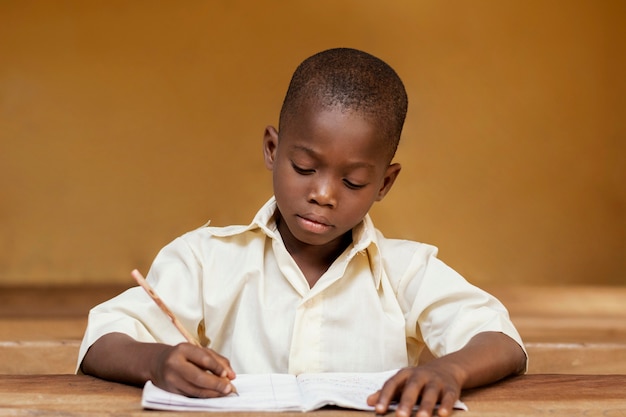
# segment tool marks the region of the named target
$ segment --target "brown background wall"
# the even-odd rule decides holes
[[[404,79],[410,96],[410,111],[397,159],[405,168],[390,195],[372,211],[375,221],[386,234],[439,245],[441,258],[479,285],[499,283],[560,284],[626,284],[626,47],[626,1],[478,1],[472,2],[347,0],[303,1],[36,1],[4,0],[0,6],[0,284],[126,283],[132,268],[147,269],[158,249],[175,237],[212,219],[214,226],[247,222],[271,193],[270,177],[262,165],[261,138],[265,124],[274,124],[292,70],[303,58],[328,47],[349,46],[364,49],[388,61]]]

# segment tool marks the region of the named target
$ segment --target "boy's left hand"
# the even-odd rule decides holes
[[[442,361],[436,360],[427,364],[414,367],[403,368],[386,382],[381,389],[367,398],[368,405],[375,406],[376,414],[383,414],[387,412],[389,406],[394,400],[398,400],[396,415],[400,417],[409,417],[415,405],[419,402],[418,417],[429,417],[433,415],[436,405],[440,404],[438,414],[443,417],[448,416],[452,413],[454,404],[459,399],[462,385],[460,373],[455,367]]]
[[[483,332],[476,335],[461,349],[428,362],[423,365],[401,369],[383,385],[382,389],[368,397],[368,404],[374,407],[377,414],[386,413],[392,400],[398,400],[396,415],[400,417],[409,417],[415,404],[419,403],[417,416],[422,417],[431,416],[436,405],[440,404],[438,411],[439,416],[447,417],[452,413],[454,404],[459,398],[462,389],[476,387],[499,380],[510,375],[524,372],[527,360],[525,352],[515,340],[500,332]]]

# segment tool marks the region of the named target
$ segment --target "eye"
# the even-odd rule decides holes
[[[293,162],[292,161],[292,166],[295,172],[302,175],[307,175],[311,174],[315,172],[313,169],[309,169],[303,168],[297,165]]]
[[[365,184],[356,184],[346,179],[343,180],[343,181],[345,185],[349,188],[354,190],[358,190],[363,188],[367,185]]]

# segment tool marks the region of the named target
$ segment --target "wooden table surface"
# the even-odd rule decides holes
[[[626,416],[626,375],[580,375],[534,374],[508,379],[484,388],[469,390],[463,393],[462,400],[470,407],[470,412],[456,411],[455,416],[497,416],[501,417],[518,416]],[[150,416],[187,417],[210,414],[215,417],[226,414],[230,417],[257,416],[267,416],[267,413],[234,413],[162,412],[142,410],[140,403],[141,389],[120,384],[108,382],[84,375],[0,375],[0,415],[21,416]],[[334,409],[323,409],[308,414],[326,417],[336,417],[374,415],[370,412]],[[283,417],[302,416],[302,413],[287,413],[279,413]]]

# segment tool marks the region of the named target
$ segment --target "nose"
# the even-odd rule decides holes
[[[320,205],[320,206],[335,207],[337,203],[336,198],[335,188],[331,180],[323,176],[317,176],[311,183],[311,187],[309,191],[308,200],[310,203]]]

